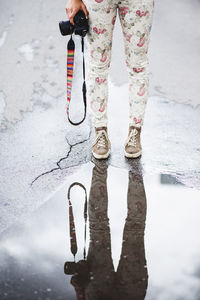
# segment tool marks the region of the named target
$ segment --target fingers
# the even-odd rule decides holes
[[[75,10],[72,9],[74,8],[67,8],[66,6],[66,12],[68,16],[69,20],[71,24],[75,25],[74,22],[74,20],[73,19],[77,11]]]
[[[88,15],[89,15],[86,7],[84,3],[82,3],[81,7],[84,13],[85,13],[85,16],[88,20]]]
[[[82,2],[80,7],[79,8],[75,8],[66,6],[66,12],[68,16],[69,20],[71,24],[75,25],[74,22],[74,20],[73,19],[76,14],[79,10],[80,9],[82,9],[84,13],[86,18],[88,19],[89,18],[89,14],[86,7],[84,3]]]
[[[78,11],[72,11],[74,12],[70,14],[69,20],[71,24],[75,25],[74,20],[73,19],[77,12]]]

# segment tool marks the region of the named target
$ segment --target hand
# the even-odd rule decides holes
[[[83,1],[81,0],[68,0],[66,7],[66,12],[68,16],[70,23],[74,25],[74,21],[73,19],[77,12],[81,9],[85,14],[85,16],[88,20],[88,12],[86,7]]]

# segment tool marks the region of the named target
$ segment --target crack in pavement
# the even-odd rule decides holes
[[[60,165],[60,163],[64,160],[66,160],[69,156],[71,152],[73,147],[77,145],[81,144],[89,140],[91,136],[92,132],[92,127],[90,127],[90,129],[89,134],[87,138],[79,142],[72,144],[70,144],[68,139],[66,137],[67,142],[70,147],[70,148],[66,156],[61,158],[57,163],[56,161],[56,165],[59,166],[48,171],[42,173],[35,178],[30,184],[31,187],[35,181],[36,182],[40,177],[41,177],[47,174],[51,173],[56,170],[66,169],[72,167],[77,166],[75,165],[69,166],[65,168],[61,168]]]

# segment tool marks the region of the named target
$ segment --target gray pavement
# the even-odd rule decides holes
[[[66,18],[65,11],[65,1],[38,1],[31,2],[23,0],[1,1],[0,54],[1,73],[0,78],[0,163],[1,167],[0,176],[1,187],[0,192],[1,204],[0,227],[1,232],[18,219],[28,215],[50,198],[60,187],[68,176],[78,169],[80,165],[91,160],[90,148],[94,135],[88,108],[88,115],[86,121],[78,128],[71,126],[67,121],[65,112],[66,100],[66,39],[60,35],[57,22]],[[172,0],[165,2],[158,0],[156,2],[152,37],[150,45],[151,83],[150,95],[146,111],[144,129],[142,134],[143,146],[142,166],[145,172],[159,172],[173,174],[176,178],[190,187],[199,188],[200,171],[199,162],[200,147],[199,124],[200,111],[199,88],[198,80],[200,72],[199,46],[199,19],[200,1]],[[119,62],[118,58],[124,55],[121,28],[117,17],[113,43],[113,51],[110,76],[109,117],[109,128],[112,144],[112,151],[109,163],[114,166],[127,169],[128,165],[123,155],[123,143],[126,137],[128,126],[128,83],[125,60]],[[76,112],[72,116],[78,119],[81,115],[81,110],[75,111],[76,107],[81,107],[82,103],[81,87],[82,71],[81,67],[82,57],[80,47],[80,38],[75,35],[76,51],[75,62],[76,66],[73,86],[71,110]],[[117,109],[121,104],[122,97],[126,98],[123,105],[123,109]],[[120,69],[120,73],[115,71]]]

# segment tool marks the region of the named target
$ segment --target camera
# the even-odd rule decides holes
[[[71,275],[76,273],[80,275],[84,275],[88,274],[88,265],[86,260],[80,260],[80,261],[76,263],[74,262],[69,262],[69,261],[65,263],[64,268],[64,273],[68,275]]]
[[[85,36],[89,29],[88,19],[86,19],[84,12],[81,10],[79,10],[76,14],[73,19],[75,25],[71,24],[69,20],[67,21],[60,21],[59,24],[60,31],[63,36],[67,35],[71,35],[73,32],[77,35],[79,35],[83,37]]]

